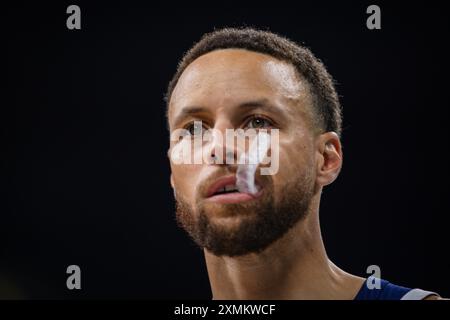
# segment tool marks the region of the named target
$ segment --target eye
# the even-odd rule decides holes
[[[249,120],[246,125],[247,128],[256,129],[271,128],[273,125],[271,121],[263,117],[259,116],[252,116]]]
[[[202,121],[195,121],[190,123],[183,129],[185,129],[189,132],[191,136],[201,136],[203,133],[203,128]]]

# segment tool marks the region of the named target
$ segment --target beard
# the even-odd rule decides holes
[[[264,187],[262,196],[252,201],[233,204],[225,204],[209,203],[197,196],[194,209],[180,194],[176,193],[176,218],[178,223],[189,235],[199,247],[205,248],[216,256],[239,256],[247,254],[261,252],[285,234],[298,222],[306,216],[314,193],[314,183],[311,175],[304,173],[296,178],[292,179],[283,186],[278,201],[275,197],[272,176],[260,176]],[[204,189],[212,179],[208,179],[200,185],[196,195],[200,195]]]

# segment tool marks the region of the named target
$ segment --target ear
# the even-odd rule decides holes
[[[170,181],[171,187],[172,185],[174,199],[176,199],[177,198],[176,191],[173,178],[173,174],[171,172],[170,177]]]
[[[321,186],[325,186],[332,183],[338,176],[342,167],[343,157],[341,143],[338,135],[334,132],[326,132],[318,137],[316,141],[316,148],[318,156],[316,160],[317,168],[317,183]]]
[[[173,175],[171,172],[170,177],[170,182],[173,189],[175,189],[174,184]]]
[[[176,200],[176,191],[174,182],[173,175],[174,174],[170,173],[170,183],[173,190],[174,197]],[[167,152],[167,155],[169,159],[169,162],[171,162],[171,157],[170,159],[171,153],[171,148],[169,148]]]

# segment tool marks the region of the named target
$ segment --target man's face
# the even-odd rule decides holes
[[[293,66],[266,55],[245,50],[228,49],[211,52],[198,58],[188,66],[181,76],[171,96],[168,115],[171,131],[182,128],[192,131],[194,121],[201,121],[205,129],[219,130],[225,136],[225,129],[279,129],[279,168],[277,174],[264,176],[257,171],[256,181],[261,190],[257,197],[220,201],[208,194],[212,186],[220,179],[235,176],[237,166],[230,164],[175,164],[171,161],[171,181],[175,191],[177,203],[177,220],[198,244],[215,254],[232,256],[261,251],[283,235],[307,213],[315,188],[315,153],[311,101],[307,83],[299,77]],[[177,142],[171,141],[171,151]],[[238,151],[226,149],[223,153]]]

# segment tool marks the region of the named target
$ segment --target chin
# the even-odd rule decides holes
[[[255,212],[254,208],[251,208],[239,205],[233,204],[215,204],[207,203],[202,208],[202,212],[210,219],[224,219],[232,221],[236,220],[240,220],[254,216]]]

